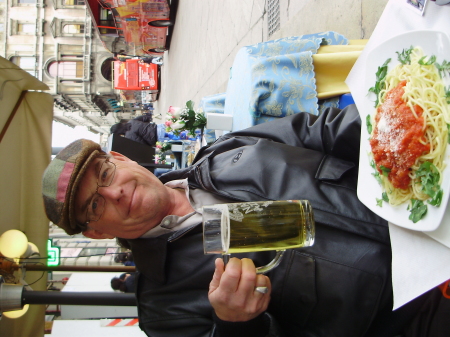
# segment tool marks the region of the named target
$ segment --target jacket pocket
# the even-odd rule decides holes
[[[325,155],[322,160],[316,173],[316,179],[323,181],[336,181],[342,179],[343,175],[355,166],[355,164],[351,162],[338,158],[329,155]]]
[[[343,263],[322,257],[308,255],[297,251],[293,251],[288,262],[289,266],[283,280],[282,290],[277,294],[276,290],[279,285],[273,285],[273,291],[272,300],[281,314],[277,318],[285,333],[289,336],[341,337],[346,336],[363,336],[377,313],[381,292],[383,288],[383,283],[377,275],[362,270]],[[279,301],[276,296],[280,296]]]
[[[278,273],[276,268],[270,278],[273,280],[271,305],[274,305],[277,313],[277,319],[284,331],[290,331],[293,325],[297,327],[302,327],[307,324],[309,317],[317,302],[316,280],[315,279],[316,269],[314,257],[302,254],[294,250],[291,250],[286,252],[279,268],[287,268],[285,273]]]

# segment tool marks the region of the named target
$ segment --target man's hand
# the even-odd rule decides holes
[[[219,257],[215,262],[215,272],[209,288],[209,300],[214,309],[216,314],[221,320],[235,322],[248,321],[258,316],[266,310],[270,301],[271,286],[269,277],[262,275],[257,275],[255,266],[252,260],[232,258],[227,265],[225,271],[223,260]],[[255,287],[268,287],[268,292],[264,294],[255,291]]]

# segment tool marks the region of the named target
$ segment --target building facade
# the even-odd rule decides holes
[[[101,143],[105,142],[111,126],[123,119],[132,119],[135,113],[131,108],[121,106],[118,93],[113,89],[111,67],[113,56],[103,45],[88,13],[84,0],[0,0],[0,55],[17,65],[48,85],[50,89],[49,93],[54,97],[54,120],[72,127],[85,125],[91,132],[102,134]]]

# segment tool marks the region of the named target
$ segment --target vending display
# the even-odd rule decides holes
[[[155,92],[159,90],[158,85],[158,65],[151,63],[145,63],[142,59],[136,58],[121,61],[119,60],[113,62],[113,69],[114,89],[123,90],[147,90]]]

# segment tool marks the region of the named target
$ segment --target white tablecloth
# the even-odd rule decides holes
[[[398,308],[432,288],[450,279],[450,211],[448,206],[446,214],[438,232],[428,233],[409,230],[389,223],[393,258],[392,263],[394,298],[394,309]],[[400,34],[411,31],[428,29],[437,30],[450,34],[450,6],[439,6],[432,2],[428,1],[423,17],[418,14],[403,0],[390,0],[383,13],[365,49],[352,69],[346,81],[358,108],[363,106],[362,99],[368,94],[363,87],[367,57],[374,48],[388,39]]]

